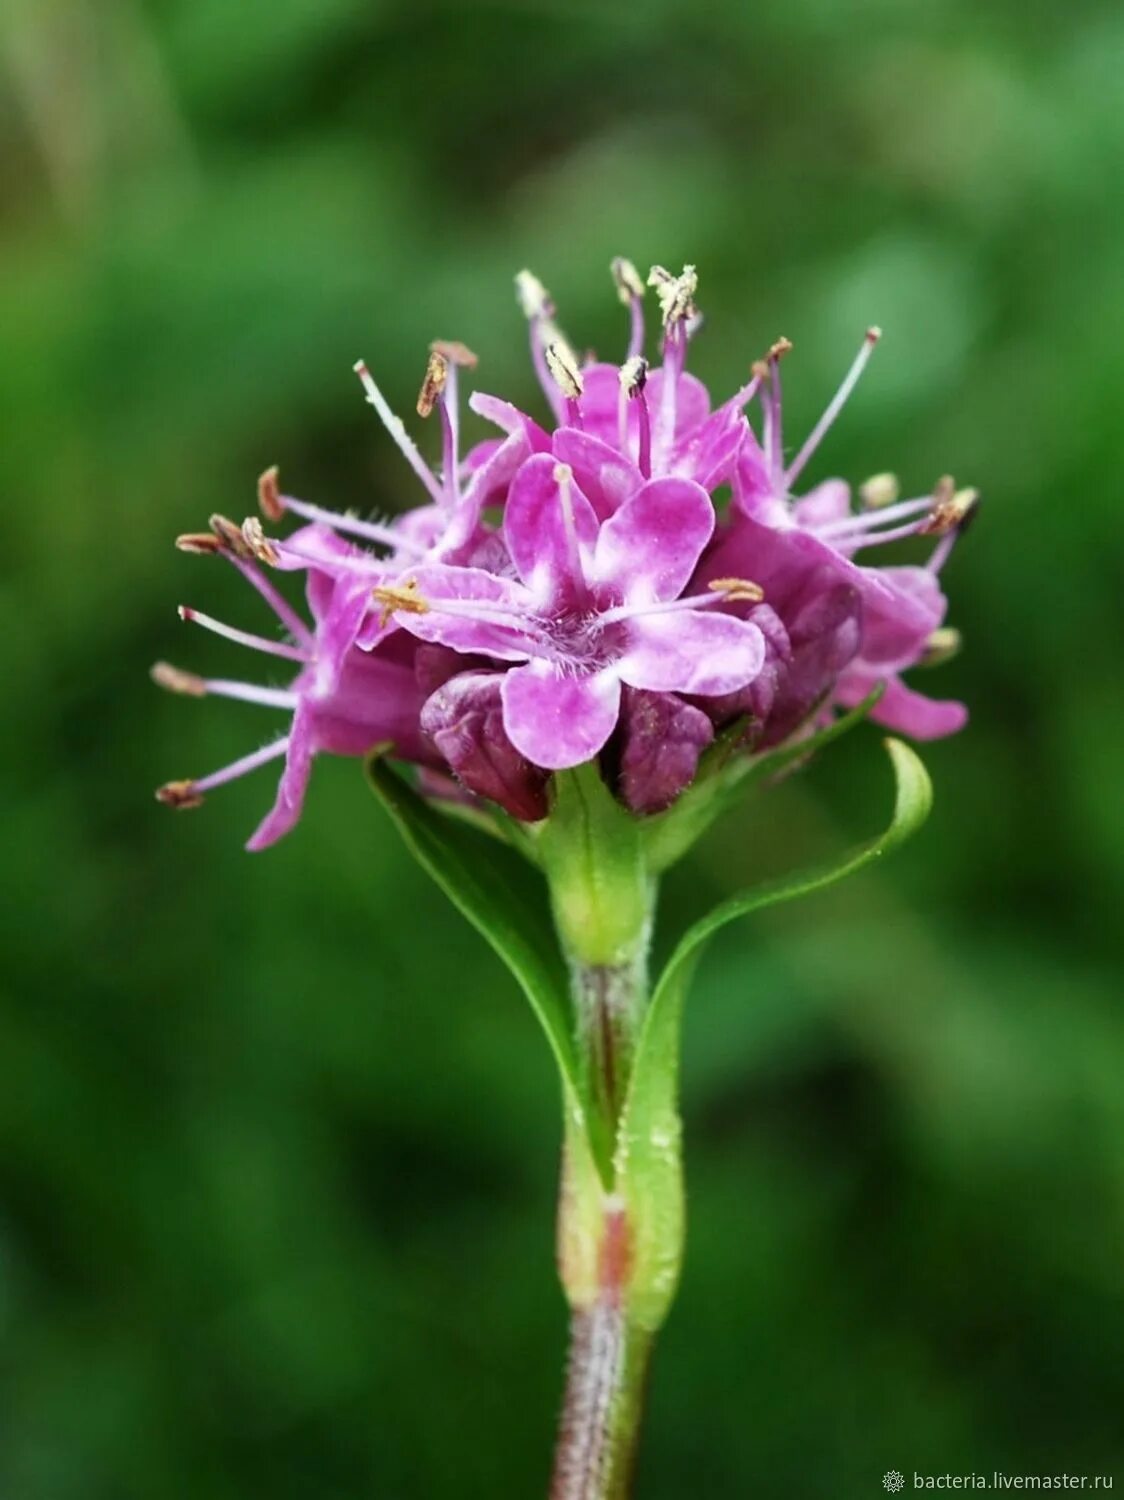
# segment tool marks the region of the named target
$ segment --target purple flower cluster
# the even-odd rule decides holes
[[[901,501],[892,475],[876,475],[858,493],[834,478],[797,497],[792,489],[860,377],[879,336],[872,328],[839,390],[794,458],[786,459],[781,426],[781,362],[791,345],[778,340],[735,396],[713,409],[707,389],[685,369],[688,344],[700,324],[693,267],[676,276],[656,266],[648,277],[660,309],[662,364],[650,369],[643,355],[645,285],[630,262],[617,260],[612,273],[632,329],[625,363],[580,362],[558,327],[546,289],[526,271],[516,279],[535,366],[553,419],[546,427],[498,398],[475,392],[467,405],[501,434],[461,453],[458,379],[477,362],[460,343],[434,343],[418,401],[419,416],[438,415],[443,442],[440,470],[432,471],[362,363],[355,367],[368,397],[427,493],[423,505],[386,523],[335,514],[281,493],[274,469],[259,481],[260,511],[272,526],[288,515],[304,523],[285,537],[267,535],[261,520],[212,517],[209,531],[179,538],[180,549],[222,556],[243,575],[273,612],[284,638],[248,634],[185,608],[182,617],[296,667],[287,688],[201,677],[158,663],[154,679],[173,691],[230,696],[289,713],[288,732],[209,777],[167,783],[156,795],[171,806],[195,806],[207,791],[273,759],[285,759],[277,800],[248,845],[260,849],[287,833],[299,816],[313,758],[320,751],[360,756],[381,743],[421,767],[424,788],[435,795],[486,797],[524,821],[547,815],[549,774],[597,759],[619,798],[638,814],[662,811],[687,787],[716,732],[739,722],[744,751],[756,752],[808,731],[884,684],[873,718],[916,739],[950,734],[967,718],[961,704],[925,698],[900,679],[905,669],[951,654],[939,573],[976,506],[976,495],[942,478],[930,494]],[[876,567],[855,559],[876,546],[916,535],[937,538],[924,565]],[[275,571],[303,574],[311,625],[294,610],[268,576]],[[760,437],[745,414],[755,400],[761,407]]]

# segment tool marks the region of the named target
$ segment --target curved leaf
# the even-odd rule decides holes
[[[543,882],[518,854],[466,823],[440,816],[376,751],[366,762],[367,778],[415,858],[508,967],[528,999],[555,1056],[569,1106],[582,1107],[569,1020],[566,976],[553,931]]]
[[[733,896],[688,929],[677,945],[656,986],[640,1036],[618,1138],[616,1165],[618,1186],[629,1205],[634,1228],[634,1314],[649,1327],[657,1327],[671,1302],[681,1258],[683,1233],[683,1200],[679,1142],[681,1129],[677,1103],[679,1035],[684,996],[697,959],[710,936],[727,923],[761,908],[821,890],[867,865],[904,841],[924,821],[931,804],[931,785],[924,766],[913,750],[899,740],[886,740],[898,783],[893,819],[883,833],[840,858]]]

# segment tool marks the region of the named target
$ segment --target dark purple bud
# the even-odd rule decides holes
[[[811,598],[794,616],[788,626],[791,655],[780,671],[776,694],[758,743],[762,749],[776,745],[793,733],[829,690],[838,675],[858,652],[862,634],[861,598],[857,590],[845,584],[837,584]]]
[[[492,800],[521,821],[537,821],[547,815],[546,772],[533,765],[514,748],[504,729],[500,690],[502,673],[474,671],[452,676],[433,692],[422,708],[421,725],[462,785],[473,793]]]
[[[695,776],[700,754],[714,738],[714,728],[705,713],[673,694],[625,688],[622,706],[622,744],[620,766],[620,795],[631,810],[638,813],[657,813],[670,806]]]

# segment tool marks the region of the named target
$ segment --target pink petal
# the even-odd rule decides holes
[[[851,487],[842,479],[829,479],[817,486],[794,503],[793,510],[794,517],[801,526],[813,527],[844,519],[851,514]]]
[[[702,610],[694,610],[637,617],[627,622],[627,648],[615,666],[622,680],[632,687],[704,695],[719,695],[736,691],[752,681],[764,667],[765,639],[756,625],[728,615]]]
[[[290,831],[299,819],[302,810],[314,753],[312,718],[310,711],[303,703],[295,712],[283,770],[279,783],[275,803],[248,841],[246,847],[250,852],[257,852],[273,844]]]
[[[397,581],[403,586],[416,582],[418,595],[430,605],[423,614],[402,610],[393,615],[394,622],[420,640],[444,645],[463,653],[474,653],[515,661],[525,660],[534,650],[532,601],[526,588],[519,583],[475,568],[428,564],[404,571]],[[482,613],[491,618],[473,618],[440,610],[443,601],[465,601],[482,605]]]
[[[968,721],[968,709],[958,701],[932,699],[908,687],[896,675],[887,678],[884,694],[870,715],[872,721],[917,740],[925,741],[944,737],[960,731]],[[841,678],[835,697],[843,707],[853,707],[867,695],[879,679],[876,673],[849,671]]]
[[[688,479],[665,478],[648,482],[635,492],[601,528],[597,541],[592,577],[632,604],[675,599],[683,591],[715,527],[715,512],[705,489]]]
[[[600,518],[604,519],[613,514],[628,497],[643,485],[644,479],[638,467],[613,446],[592,434],[564,427],[554,434],[553,447],[556,457],[571,467],[576,481],[588,498]]]
[[[620,681],[614,671],[606,670],[586,676],[576,676],[539,659],[506,673],[501,688],[505,731],[516,749],[531,762],[548,770],[566,769],[591,760],[601,750],[616,726],[620,702]]]
[[[511,485],[504,514],[504,536],[515,567],[535,599],[546,605],[563,604],[570,596],[579,597],[584,591],[585,564],[591,558],[598,531],[597,515],[573,479],[558,476],[566,470],[550,453],[534,456],[521,466]],[[568,490],[570,515],[567,519],[563,491]]]

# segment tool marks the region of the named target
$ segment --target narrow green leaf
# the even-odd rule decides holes
[[[904,841],[925,819],[931,804],[931,784],[922,762],[905,743],[890,738],[886,742],[898,783],[892,822],[882,834],[837,859],[731,897],[689,928],[677,945],[656,986],[640,1037],[618,1138],[616,1166],[619,1189],[629,1205],[635,1235],[633,1281],[634,1315],[651,1329],[659,1325],[674,1293],[682,1252],[683,1208],[678,1097],[679,1032],[684,998],[695,965],[708,938],[728,922],[762,908],[821,890],[867,865]]]
[[[884,685],[879,683],[865,699],[815,734],[749,759],[730,756],[730,733],[719,737],[703,757],[698,778],[666,813],[643,820],[642,827],[649,867],[655,873],[662,872],[675,863],[718,818],[727,814],[751,789],[796,762],[805,760],[862,722],[884,694]]]
[[[573,1106],[583,1113],[569,1020],[566,976],[552,927],[544,882],[514,851],[467,824],[440,816],[377,752],[366,761],[367,778],[414,857],[505,963],[526,995],[551,1047],[561,1075],[568,1109]]]

